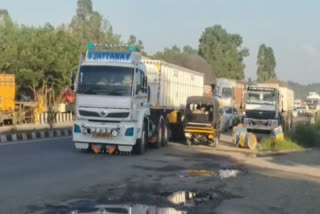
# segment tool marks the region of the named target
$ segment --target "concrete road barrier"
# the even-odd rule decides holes
[[[51,129],[43,130],[37,130],[24,132],[5,134],[0,134],[0,144],[3,143],[31,140],[47,138],[59,137],[63,135],[66,136],[71,136],[72,134],[72,129],[70,126],[69,128],[57,129],[49,130]]]

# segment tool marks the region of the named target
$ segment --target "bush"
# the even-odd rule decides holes
[[[313,125],[309,124],[299,125],[294,129],[290,131],[287,135],[288,137],[298,144],[304,147],[309,147],[320,146],[320,122],[317,122],[317,123]]]
[[[295,142],[293,141],[289,138],[285,137],[285,139],[281,141],[276,141],[273,137],[269,137],[269,138],[264,139],[261,144],[259,150],[262,151],[290,151],[299,150],[303,148],[303,147],[299,145]]]

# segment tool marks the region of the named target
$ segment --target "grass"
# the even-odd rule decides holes
[[[304,147],[311,147],[320,146],[320,122],[316,122],[318,123],[312,125],[310,124],[298,125],[295,129],[290,131],[287,135],[287,136],[298,144]]]
[[[289,132],[285,134],[284,140],[280,141],[275,141],[274,138],[270,137],[270,138],[263,139],[259,149],[261,151],[291,151],[303,149],[303,148],[320,147],[320,120],[319,120],[314,124],[303,124],[299,125],[294,129],[290,130]]]
[[[283,139],[285,140],[280,141],[276,141],[271,137],[263,140],[259,148],[259,151],[277,151],[275,152],[282,151],[294,151],[303,149],[304,147],[300,145],[288,138]]]

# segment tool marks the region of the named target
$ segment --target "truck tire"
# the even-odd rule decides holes
[[[185,142],[187,146],[191,146],[192,144],[192,139],[186,138],[186,141]]]
[[[144,153],[145,153],[147,146],[147,131],[146,124],[144,123],[142,131],[142,134],[141,139],[139,139],[137,140],[135,145],[133,147],[133,152],[136,154],[140,155]]]
[[[219,136],[215,138],[214,141],[215,146],[216,148],[219,144],[220,140],[219,141],[220,136]]]
[[[163,137],[164,133],[163,126],[164,122],[162,121],[164,121],[163,117],[160,117],[157,129],[158,134],[157,141],[155,145],[156,148],[161,148],[159,147],[163,146],[164,138],[163,140],[164,136]]]
[[[162,137],[161,146],[166,146],[168,143],[168,126],[166,122],[163,122],[162,125]]]

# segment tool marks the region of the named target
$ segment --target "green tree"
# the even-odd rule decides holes
[[[275,67],[276,69],[276,62],[273,50],[272,48],[265,45],[266,44],[261,44],[263,45],[260,45],[257,58],[257,81],[260,82],[264,82],[268,80],[276,78]]]
[[[188,45],[184,46],[182,52],[184,53],[182,54],[194,55],[198,55],[198,51],[190,46],[191,45]]]
[[[181,49],[177,46],[175,45],[170,48],[166,48],[162,51],[160,51],[153,55],[153,58],[166,61],[169,61],[177,56],[181,54]]]
[[[120,36],[114,33],[110,22],[106,19],[99,13],[93,10],[92,0],[78,0],[76,14],[73,18],[70,25],[71,35],[72,33],[73,38],[79,41],[82,52],[86,50],[89,43],[110,44],[116,44],[120,43]]]
[[[235,79],[240,80],[244,79],[245,75],[244,74],[245,65],[243,61],[245,57],[249,56],[249,49],[241,47],[243,40],[241,36],[237,34],[230,34],[223,28],[219,25],[214,25],[216,26],[206,28],[200,38],[199,51],[199,55],[203,57],[212,67],[216,73],[217,77],[222,77]]]
[[[144,46],[142,41],[141,40],[137,40],[136,37],[137,36],[131,35],[130,35],[127,43],[130,45],[134,45],[138,51],[142,52],[144,56],[145,55],[147,54],[144,51]]]
[[[8,25],[12,25],[13,23],[11,18],[7,10],[1,9],[0,10],[0,27],[3,27]]]
[[[166,48],[162,51],[158,51],[157,53],[153,55],[153,58],[163,60],[168,62],[177,57],[183,55],[198,55],[197,50],[188,45],[184,46],[181,50],[177,45],[175,45],[170,48]]]
[[[14,73],[17,69],[17,64],[19,63],[17,59],[18,57],[18,48],[17,44],[19,27],[15,24],[13,23],[8,11],[4,10],[0,10],[0,72],[9,73]]]
[[[184,46],[181,50],[178,46],[175,45],[170,48],[166,48],[162,51],[157,52],[153,57],[155,59],[163,60],[170,63],[174,64],[193,70],[204,73],[205,77],[205,84],[214,84],[216,81],[216,77],[211,65],[204,59],[200,56],[198,55],[198,51],[189,45]]]

